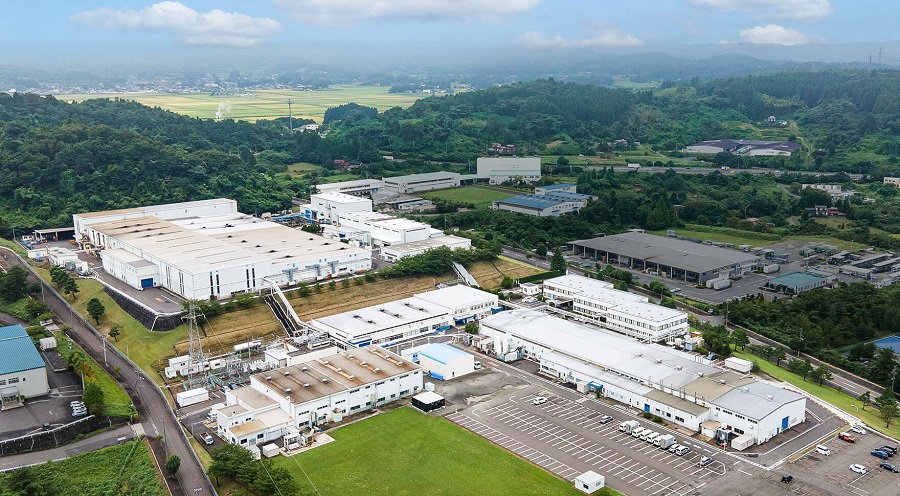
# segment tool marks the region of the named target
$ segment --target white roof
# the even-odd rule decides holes
[[[316,185],[318,191],[322,192],[335,190],[359,188],[383,188],[384,186],[383,181],[375,179],[362,179],[360,180],[356,180],[323,184]]]
[[[400,255],[408,253],[415,253],[443,246],[450,246],[451,248],[468,247],[471,245],[471,241],[465,238],[449,235],[442,235],[422,240],[404,243],[393,244],[386,248],[390,253]]]
[[[347,340],[355,337],[436,317],[445,316],[449,319],[448,308],[414,297],[404,299],[350,311],[309,321],[312,327],[332,333]]]
[[[564,287],[571,290],[580,292],[589,295],[602,291],[614,288],[614,285],[608,282],[577,275],[564,275],[555,278],[544,280],[544,286],[548,285]]]
[[[715,367],[706,364],[707,360],[696,357],[655,344],[644,344],[607,330],[592,328],[533,310],[520,309],[501,312],[481,320],[482,333],[491,334],[493,330],[499,330],[595,366],[602,367],[642,381],[662,383],[667,387],[678,388],[702,375],[709,375],[720,371]]]
[[[311,200],[315,200],[318,199],[332,203],[350,204],[355,203],[371,203],[370,199],[352,195],[350,195],[334,191],[327,191],[325,192],[311,195]]]
[[[424,403],[431,404],[444,399],[443,397],[439,395],[434,392],[428,391],[418,394],[412,398]]]
[[[377,212],[349,212],[339,214],[339,220],[342,221],[345,219],[358,222],[383,227],[389,229],[407,229],[426,228],[431,229],[430,225],[415,221]]]
[[[576,480],[589,485],[600,482],[604,481],[604,477],[597,473],[592,471],[587,471],[576,477]]]
[[[804,396],[770,384],[761,382],[754,382],[734,389],[708,402],[724,409],[730,410],[758,420],[766,417],[779,409],[783,405],[797,401],[806,400]]]
[[[437,305],[448,308],[467,306],[488,302],[497,303],[498,297],[494,294],[460,284],[455,285],[423,293],[416,294],[415,298]]]
[[[687,317],[686,313],[679,310],[673,309],[659,305],[640,301],[626,303],[615,307],[611,311],[635,317],[650,322],[662,322],[667,320]]]

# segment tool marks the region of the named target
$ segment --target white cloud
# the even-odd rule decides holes
[[[642,46],[645,41],[626,33],[614,25],[601,19],[597,19],[588,24],[585,37],[578,39],[567,39],[560,36],[548,37],[540,31],[527,31],[522,35],[521,40],[527,47],[538,49],[571,48],[600,47],[618,48]]]
[[[789,19],[807,21],[813,21],[821,19],[829,15],[833,11],[829,0],[689,0],[692,5],[701,8],[708,8],[722,12],[747,12],[760,19]]]
[[[386,19],[390,20],[407,19],[434,21],[455,21],[459,22],[478,21],[502,21],[504,16],[526,11],[538,4],[541,0],[491,0],[486,2],[482,0],[275,0],[275,4],[286,11],[301,22],[323,25],[342,25],[368,19]]]
[[[182,42],[191,45],[219,45],[235,47],[250,47],[262,44],[267,36],[280,29],[280,25],[275,19],[254,17],[235,12],[226,12],[216,9],[205,12],[198,12],[177,1],[163,1],[140,10],[125,9],[119,10],[104,8],[76,13],[70,18],[76,22],[99,29],[132,29],[170,33]]]
[[[772,24],[762,26],[755,26],[751,28],[742,30],[739,35],[741,41],[746,43],[763,44],[775,44],[788,46],[823,41],[819,39],[814,38],[794,29]]]

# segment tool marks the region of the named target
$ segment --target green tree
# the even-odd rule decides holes
[[[98,298],[91,298],[87,303],[86,309],[91,318],[95,319],[96,324],[99,324],[99,320],[101,316],[105,313],[105,308],[102,303]]]
[[[552,270],[560,272],[566,272],[566,262],[558,246],[554,251],[551,259],[550,268]]]
[[[64,292],[66,294],[72,294],[73,300],[77,299],[76,295],[80,290],[75,279],[70,277],[65,281]]]
[[[118,323],[115,323],[111,324],[110,329],[108,333],[109,336],[114,338],[114,339],[117,343],[117,337],[122,333],[120,332],[124,329],[122,325]]]
[[[332,280],[328,282],[328,286],[330,291],[335,291],[336,287],[336,281]]]
[[[28,272],[20,266],[14,266],[7,270],[4,274],[0,274],[0,298],[9,302],[17,301],[26,296],[26,291]]]
[[[749,339],[747,335],[742,329],[736,329],[731,332],[731,341],[735,347],[740,346],[742,351],[746,348],[744,347],[749,344]]]
[[[797,373],[802,376],[803,380],[805,381],[807,377],[813,370],[813,368],[809,359],[804,359],[798,364],[798,368]]]
[[[821,386],[823,385],[824,381],[832,379],[833,375],[829,368],[825,364],[821,364],[811,372],[811,378],[815,381]]]
[[[535,252],[538,256],[542,257],[546,257],[547,253],[548,253],[547,248],[545,244],[541,243],[542,244],[538,244],[537,249],[536,247]]]
[[[862,408],[864,412],[866,406],[872,404],[871,394],[870,391],[865,391],[864,393],[860,395],[858,399],[859,399],[862,404]]]
[[[886,384],[892,379],[893,373],[898,364],[895,354],[890,348],[884,348],[878,350],[872,363],[869,368],[869,378],[873,381],[880,384]]]
[[[70,277],[68,273],[60,266],[52,266],[50,269],[51,281],[56,285],[58,289],[62,288],[64,284],[66,279]]]
[[[465,328],[465,332],[469,333],[470,334],[478,334],[479,329],[479,325],[476,321],[471,321],[466,324]]]
[[[286,496],[295,495],[298,491],[297,483],[288,470],[282,467],[275,467],[271,460],[260,460],[260,466],[256,472],[255,477],[249,484],[249,488],[256,493],[262,495],[276,495]]]
[[[88,411],[93,415],[98,415],[102,414],[104,406],[104,394],[100,386],[95,383],[97,382],[90,382],[85,385],[82,399]]]
[[[784,360],[787,356],[785,349],[782,347],[777,347],[772,355],[772,359],[775,360],[777,366],[780,366],[780,362]]]
[[[649,290],[661,296],[671,296],[671,292],[667,286],[663,282],[659,280],[653,280],[648,284]]]
[[[351,283],[349,279],[345,278],[342,281],[342,287],[345,288],[345,289],[350,287]]]
[[[246,449],[236,444],[226,443],[212,453],[212,461],[208,470],[209,474],[216,478],[216,484],[219,485],[218,476],[236,478],[241,468],[253,464],[253,455]]]
[[[167,472],[171,475],[175,475],[178,471],[180,467],[181,460],[177,455],[173,454],[167,457],[165,463],[165,468]]]
[[[886,388],[881,396],[876,400],[875,405],[878,409],[880,418],[886,423],[886,428],[889,428],[893,420],[898,414],[898,406],[893,392],[888,388]]]
[[[501,282],[501,288],[506,289],[510,289],[513,287],[514,283],[513,279],[507,276],[504,276]]]

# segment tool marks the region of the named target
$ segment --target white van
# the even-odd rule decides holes
[[[656,433],[653,431],[648,429],[641,433],[640,439],[643,441],[647,441],[649,437]]]
[[[657,445],[657,440],[658,440],[661,436],[658,432],[654,432],[646,438],[645,441],[651,444]]]
[[[648,429],[641,427],[635,428],[637,429],[632,430],[632,436],[636,438],[639,438],[643,432],[647,431]]]
[[[830,455],[830,449],[827,447],[823,445],[817,445],[815,449],[816,452],[823,455],[828,456]]]

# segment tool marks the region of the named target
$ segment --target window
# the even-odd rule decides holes
[[[262,439],[264,436],[265,435],[261,433],[257,435],[257,439]]]
[[[734,429],[733,427],[734,432],[735,432],[740,435],[744,434],[744,431],[741,429],[735,427]]]
[[[14,384],[19,382],[19,378],[15,377],[17,378],[10,378],[8,381],[9,384]]]
[[[677,422],[683,422],[685,421],[684,418],[677,416],[674,417]]]

